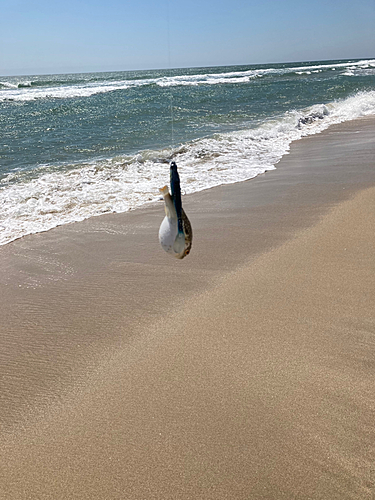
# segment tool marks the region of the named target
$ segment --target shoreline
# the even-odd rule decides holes
[[[0,339],[2,399],[0,446],[7,451],[0,463],[6,477],[1,498],[64,498],[68,495],[81,498],[250,498],[371,498],[375,484],[370,464],[375,445],[369,421],[372,405],[371,357],[373,320],[370,303],[374,271],[371,227],[374,212],[367,208],[374,198],[375,183],[373,134],[375,118],[371,117],[330,127],[327,131],[295,142],[274,171],[247,181],[185,196],[183,202],[194,229],[192,254],[179,263],[160,250],[156,235],[164,212],[161,204],[128,213],[102,216],[28,237],[1,247],[1,286],[4,291],[1,327],[7,334]]]
[[[157,165],[162,163],[155,162],[151,169],[155,174],[150,181],[149,190],[143,193],[143,201],[135,200],[131,208],[132,203],[128,203],[129,192],[121,194],[117,193],[111,195],[111,198],[117,197],[117,201],[110,207],[102,207],[102,211],[95,213],[95,209],[90,215],[91,209],[83,215],[78,208],[80,204],[80,194],[76,192],[77,198],[77,206],[72,202],[76,210],[79,210],[74,218],[66,212],[65,214],[57,209],[55,213],[60,213],[55,220],[54,210],[48,215],[48,212],[54,205],[58,206],[62,203],[62,199],[55,198],[53,194],[53,189],[64,192],[66,188],[64,179],[60,179],[58,188],[56,185],[56,179],[52,178],[44,179],[43,174],[40,180],[44,185],[45,182],[53,187],[52,192],[47,190],[47,194],[46,198],[51,200],[47,204],[47,212],[42,212],[48,218],[45,220],[31,211],[27,217],[28,222],[23,220],[23,215],[19,220],[17,213],[20,209],[22,213],[22,207],[17,204],[14,207],[14,199],[18,197],[18,188],[13,189],[9,186],[10,191],[4,188],[4,206],[3,217],[5,216],[4,224],[2,228],[4,232],[0,245],[8,244],[21,238],[35,234],[43,233],[64,225],[78,223],[93,217],[99,217],[110,214],[123,214],[135,210],[145,208],[156,203],[159,197],[158,192],[157,185],[163,185],[166,183],[165,170],[165,165],[159,170]],[[272,139],[272,133],[263,145],[265,139],[256,135],[252,138],[251,133],[247,141],[251,144],[255,139],[255,143],[260,141],[260,150],[259,154],[263,157],[263,161],[266,161],[266,165],[262,167],[261,165],[255,166],[258,162],[256,158],[252,157],[253,153],[249,150],[250,158],[247,154],[242,158],[242,162],[240,170],[243,173],[236,175],[237,179],[218,178],[216,173],[211,172],[216,168],[208,158],[208,164],[205,165],[210,175],[204,183],[206,187],[197,191],[190,194],[195,194],[199,192],[205,192],[210,189],[217,187],[240,183],[241,182],[246,182],[275,168],[274,165],[278,164],[283,156],[287,155],[290,147],[293,142],[310,137],[310,132],[314,135],[321,133],[320,128],[320,120],[315,115],[315,121],[311,124],[304,126],[300,132],[301,136],[297,137],[294,135],[288,136],[288,139],[277,154],[275,153],[269,158],[270,151],[267,150],[267,145],[268,139]],[[86,177],[82,170],[81,173],[84,177],[80,182],[84,185],[89,184],[91,189],[94,193],[98,187],[99,179],[91,181],[90,176]],[[33,192],[33,188],[29,188],[32,190],[24,194],[26,198],[24,201],[40,197],[39,191]],[[359,118],[352,118],[349,122],[345,121],[341,124],[350,123],[350,121],[363,120],[367,118],[372,119],[375,115],[370,115]],[[323,131],[335,125],[327,123],[323,120]],[[94,207],[98,201],[94,196],[88,204]],[[190,175],[181,181],[187,185],[191,183]],[[130,192],[137,192],[139,188],[138,181],[137,181]],[[126,204],[128,209],[127,211],[121,211],[125,208],[120,202],[121,199]],[[183,167],[185,159],[183,155],[179,160]],[[84,207],[88,202],[85,197],[81,201]],[[127,183],[126,179],[122,178],[122,180],[118,177],[118,181]],[[202,137],[195,140],[199,142],[206,140]],[[144,172],[143,176],[148,179],[148,174]],[[311,119],[311,115],[306,115],[306,119]],[[295,131],[301,127],[292,127]],[[248,169],[250,164],[253,164],[253,168]],[[16,209],[14,215],[11,208]],[[77,184],[74,188],[79,191]],[[192,169],[188,162],[188,169]],[[195,153],[200,156],[199,150]],[[308,130],[311,125],[312,130]],[[303,136],[304,132],[308,135]],[[235,168],[234,164],[231,168]],[[145,150],[141,155],[148,150]],[[192,145],[195,141],[193,139]],[[239,160],[241,163],[241,156]],[[266,121],[263,125],[266,125]],[[252,130],[250,128],[248,132]],[[255,158],[255,164],[253,163]],[[102,161],[105,162],[104,158]],[[198,176],[203,173],[198,174]]]

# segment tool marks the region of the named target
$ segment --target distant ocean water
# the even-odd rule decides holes
[[[158,188],[169,182],[168,162],[173,158],[178,163],[183,192],[190,193],[218,185],[246,180],[273,168],[289,148],[291,142],[307,135],[318,133],[331,125],[375,113],[375,59],[164,70],[11,77],[0,77],[0,244],[5,244],[28,234],[44,231],[60,225],[110,212],[124,212],[159,198]]]

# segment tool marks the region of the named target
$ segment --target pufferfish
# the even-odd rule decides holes
[[[185,213],[182,207],[180,181],[176,163],[172,162],[170,165],[170,180],[171,194],[169,193],[168,186],[165,186],[159,190],[163,197],[165,205],[165,211],[166,215],[160,226],[159,233],[159,241],[163,249],[168,253],[181,260],[190,253],[192,242],[192,230],[190,222]]]

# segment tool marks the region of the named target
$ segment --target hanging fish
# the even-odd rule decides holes
[[[192,242],[192,230],[190,222],[185,213],[182,207],[180,181],[176,163],[172,162],[170,166],[170,180],[171,194],[169,193],[168,186],[164,186],[160,191],[164,199],[166,216],[162,222],[159,231],[159,240],[162,247],[166,252],[181,260],[190,253]]]

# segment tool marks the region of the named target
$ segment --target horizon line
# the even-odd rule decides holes
[[[146,71],[171,70],[194,69],[210,68],[221,67],[255,66],[287,64],[310,63],[334,61],[353,61],[375,59],[375,57],[358,57],[354,58],[346,58],[324,59],[314,59],[294,61],[283,61],[275,62],[253,63],[227,64],[218,64],[199,66],[187,66],[142,68],[124,69],[98,70],[90,71],[91,70],[78,71],[78,70],[62,72],[41,72],[31,73],[17,72],[13,74],[0,74],[0,77],[11,78],[11,77],[34,76],[63,75],[68,75],[98,73],[108,73],[125,72]]]

